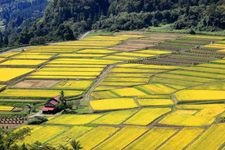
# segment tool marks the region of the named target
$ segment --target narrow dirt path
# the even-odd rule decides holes
[[[95,88],[103,81],[106,76],[111,70],[111,69],[115,67],[115,64],[110,64],[112,65],[107,65],[101,73],[95,80],[94,84],[90,87],[84,95],[82,99],[80,100],[80,104],[82,105],[86,105],[84,106],[88,105],[89,101],[91,100],[90,96],[93,91],[94,93]]]
[[[93,31],[89,31],[85,33],[80,36],[78,40],[82,40],[83,39],[91,33]]]

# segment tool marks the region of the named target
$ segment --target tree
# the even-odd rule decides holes
[[[18,148],[19,146],[15,143],[19,140],[21,140],[25,138],[25,136],[29,134],[30,133],[30,129],[29,128],[26,128],[22,129],[16,132],[12,132],[4,130],[1,130],[0,128],[0,149],[3,150],[9,150],[14,148]],[[23,147],[25,148],[24,145]]]
[[[50,145],[41,143],[41,142],[38,141],[32,144],[28,145],[28,149],[31,150],[58,150],[56,148]]]
[[[82,148],[82,147],[79,141],[73,140],[70,142],[71,147],[72,145],[73,150],[81,150]]]
[[[31,38],[30,42],[28,43],[31,45],[42,45],[46,44],[46,41],[44,37],[37,37],[35,38]]]

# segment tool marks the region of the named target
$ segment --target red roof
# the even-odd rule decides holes
[[[50,107],[44,107],[43,106],[42,111],[52,111],[56,108]]]
[[[55,100],[51,100],[48,102],[54,105],[57,105],[59,102]]]

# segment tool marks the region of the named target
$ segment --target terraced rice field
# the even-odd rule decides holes
[[[10,111],[15,107],[10,106],[0,106],[0,111]]]
[[[179,150],[183,149],[194,150],[200,150],[225,149],[225,116],[225,55],[224,51],[225,47],[224,36],[192,35],[165,33],[119,32],[108,35],[100,35],[92,34],[81,40],[55,43],[44,46],[36,46],[28,48],[23,51],[11,51],[0,55],[0,115],[7,112],[14,113],[15,105],[24,106],[31,104],[42,106],[47,100],[58,95],[63,91],[68,103],[73,104],[73,114],[61,114],[49,117],[48,121],[40,125],[33,126],[25,125],[20,128],[29,127],[33,130],[23,141],[17,141],[21,144],[25,143],[30,144],[37,141],[55,146],[63,145],[70,146],[70,141],[77,139],[85,150],[93,149],[97,150],[104,149],[142,149]]]

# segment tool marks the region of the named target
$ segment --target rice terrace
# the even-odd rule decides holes
[[[0,54],[0,127],[5,128],[14,128],[18,129],[30,128],[31,132],[22,139],[17,141],[18,144],[31,144],[37,141],[55,146],[63,145],[70,147],[70,143],[73,139],[78,140],[84,150],[92,149],[97,150],[126,149],[124,150],[141,149],[152,150],[156,149],[165,150],[204,150],[225,149],[225,38],[221,36],[184,34],[178,33],[163,33],[135,31],[128,32],[92,32],[81,40],[53,43],[42,46],[33,46],[17,49]],[[29,124],[30,119],[38,116],[47,118],[46,122],[36,125]],[[56,110],[52,106],[60,102],[63,96],[63,105],[67,105],[67,109],[61,109],[53,114],[50,112]]]

